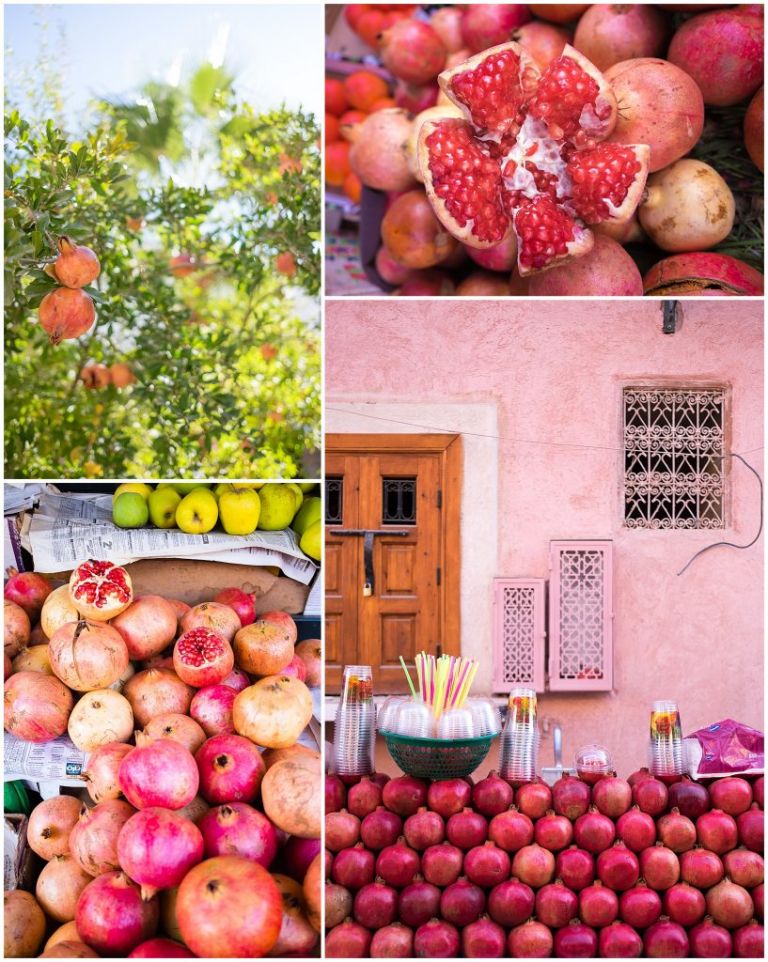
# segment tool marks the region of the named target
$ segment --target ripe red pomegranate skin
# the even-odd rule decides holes
[[[577,915],[579,902],[577,895],[569,889],[560,880],[540,888],[536,894],[535,913],[538,920],[551,928],[559,928],[567,924]]]
[[[411,958],[413,954],[413,933],[411,929],[399,923],[394,923],[374,931],[370,946],[370,958]]]
[[[435,958],[451,958],[458,956],[460,945],[459,933],[456,928],[448,922],[434,919],[419,927],[414,934],[414,953],[416,957]]]
[[[698,85],[687,73],[667,61],[656,58],[642,57],[623,61],[609,68],[604,75],[611,85],[618,104],[618,116],[616,125],[608,141],[627,145],[641,143],[649,145],[651,151],[649,172],[660,170],[689,152],[701,137],[704,121],[704,103]]]
[[[514,856],[512,866],[512,876],[534,888],[538,888],[553,880],[555,873],[555,857],[552,853],[538,845],[534,844],[525,846],[517,851]],[[568,883],[560,871],[558,874]],[[568,887],[574,888],[573,884]]]
[[[198,957],[226,957],[235,958],[260,957],[267,954],[277,940],[280,931],[283,913],[283,900],[277,884],[261,865],[235,856],[225,856],[206,860],[193,868],[186,876],[179,887],[176,903],[177,921],[183,940]]]
[[[424,85],[435,79],[445,65],[447,51],[434,29],[426,23],[412,19],[405,19],[396,23],[383,33],[380,43],[380,56],[385,67],[398,79],[414,85]]]
[[[512,803],[514,796],[514,792],[511,786],[493,770],[490,774],[473,786],[470,790],[472,807],[487,818],[491,818],[507,810]],[[461,807],[471,804],[468,798]],[[452,811],[448,815],[456,813]]]
[[[622,922],[615,922],[600,930],[598,938],[599,955],[603,958],[625,958],[638,957],[642,954],[643,946],[642,938],[633,928]]]
[[[534,839],[536,843],[553,852],[559,851],[570,845],[573,839],[573,823],[564,816],[555,814],[552,810],[546,815],[539,818],[534,822]]]
[[[39,615],[46,597],[52,592],[53,588],[49,580],[42,575],[34,572],[18,572],[11,576],[5,584],[4,591],[5,599],[12,601],[24,609],[31,620],[35,620]]]
[[[361,839],[367,848],[377,851],[396,843],[403,831],[403,820],[396,814],[380,806],[361,821]]]
[[[143,899],[148,901],[158,890],[178,886],[190,869],[202,860],[204,852],[203,838],[200,829],[190,821],[175,813],[164,808],[148,808],[135,814],[123,825],[118,838],[117,849],[120,866],[134,881],[141,885]]]
[[[732,106],[753,95],[762,83],[764,32],[762,13],[746,6],[734,9],[720,10],[701,14],[685,22],[676,32],[670,44],[668,54],[669,60],[690,75],[701,89],[704,101],[709,106]]]
[[[530,920],[512,929],[508,935],[507,944],[508,953],[510,957],[547,958],[552,955],[553,943],[553,936],[548,927],[531,918]]]
[[[561,28],[539,21],[532,21],[516,29],[512,35],[512,39],[526,49],[542,69],[546,68],[551,62],[562,54],[564,46],[570,39],[569,35]]]
[[[556,863],[556,875],[570,888],[575,891],[580,891],[593,883],[595,876],[595,863],[591,854],[575,846],[571,847],[557,854]]]
[[[596,783],[592,789],[592,803],[600,813],[612,819],[616,819],[628,811],[632,803],[632,788],[626,780],[615,776],[607,776]]]
[[[675,853],[658,842],[656,845],[645,850],[640,855],[640,865],[641,873],[648,886],[658,891],[663,891],[675,884],[680,879],[680,863]]]
[[[762,295],[764,288],[764,276],[749,264],[727,255],[714,252],[696,252],[676,255],[661,260],[646,273],[643,279],[645,295],[666,296],[682,294],[689,296],[705,296],[720,297],[725,296]]]
[[[617,837],[621,839],[633,852],[638,853],[655,843],[657,837],[656,824],[651,816],[641,811],[636,806],[629,811],[623,814],[616,823]]]
[[[597,955],[598,940],[597,933],[590,927],[579,921],[573,921],[568,925],[557,930],[554,937],[554,953],[556,957],[567,958],[593,958]]]
[[[589,8],[579,20],[572,44],[602,71],[621,61],[642,57],[655,57],[663,54],[670,31],[669,17],[651,5],[599,4]]]
[[[552,807],[557,814],[562,815],[573,821],[588,810],[591,798],[591,791],[589,786],[578,778],[565,774],[552,786]]]
[[[505,927],[516,926],[528,919],[533,913],[535,902],[534,892],[530,886],[514,878],[497,884],[488,895],[487,910],[490,916],[497,922]]]
[[[667,920],[660,920],[646,930],[644,934],[644,947],[646,956],[652,958],[683,958],[688,956],[689,942],[685,929],[677,923]]]
[[[485,908],[485,895],[482,889],[465,878],[461,878],[441,892],[440,903],[440,916],[448,922],[461,928],[477,920]]]
[[[356,921],[370,929],[376,929],[382,926],[391,924],[396,920],[398,897],[396,890],[380,881],[375,881],[364,886],[357,892],[354,899],[353,914]]]
[[[359,841],[360,827],[360,819],[345,809],[339,812],[327,813],[325,817],[325,847],[332,852],[337,852],[353,846]]]
[[[361,819],[382,804],[382,787],[365,776],[360,782],[349,788],[347,795],[347,807],[350,812]]]
[[[597,875],[603,883],[616,891],[624,891],[637,883],[640,873],[640,868],[637,856],[621,842],[616,842],[614,846],[600,853],[597,857],[596,865]]]
[[[176,638],[178,622],[174,607],[168,600],[156,595],[146,595],[133,600],[131,605],[111,621],[111,625],[122,634],[132,660],[143,660],[159,654]]]
[[[72,856],[82,869],[93,877],[125,867],[120,865],[118,858],[118,838],[122,829],[135,813],[135,809],[126,802],[118,799],[110,799],[90,808],[86,804],[82,806],[78,822],[73,827],[69,837],[69,849]]]
[[[336,775],[330,774],[326,774],[325,779],[325,813],[340,811],[346,805],[346,798],[347,790],[343,783]]]
[[[421,871],[427,882],[443,888],[456,881],[462,871],[464,855],[461,849],[448,843],[428,847],[422,854],[421,861]]]
[[[375,856],[359,843],[353,847],[340,851],[334,858],[331,876],[334,882],[352,891],[356,891],[374,880]]]
[[[142,809],[157,806],[174,810],[182,808],[196,797],[200,781],[198,768],[191,753],[180,744],[171,740],[158,740],[147,745],[134,748],[121,762],[118,775],[120,786],[126,798],[135,808]]]
[[[452,844],[465,851],[483,843],[488,836],[488,824],[485,818],[469,808],[450,817],[446,826],[446,833],[448,841]]]
[[[706,912],[718,924],[730,930],[734,929],[746,924],[752,918],[754,907],[749,892],[743,887],[732,882],[726,878],[706,892]]]
[[[473,788],[462,778],[431,782],[427,794],[427,807],[447,820],[452,815],[458,813],[468,806],[473,795]]]
[[[690,819],[696,819],[711,808],[710,794],[704,786],[685,776],[682,780],[669,787],[669,793],[668,804],[670,808],[677,808],[681,814]]]
[[[97,278],[100,272],[100,264],[97,256],[90,248],[75,244],[68,236],[61,236],[58,241],[59,254],[53,263],[53,271],[59,283],[65,287],[74,289],[84,287]]]
[[[104,956],[125,956],[140,944],[154,935],[157,928],[159,913],[157,899],[143,901],[138,886],[122,872],[114,871],[102,875],[95,879],[83,890],[77,904],[75,921],[78,933],[89,946]]]
[[[406,775],[389,780],[384,787],[382,795],[382,800],[385,807],[401,817],[406,817],[415,813],[421,807],[426,806],[428,785],[425,781]]]
[[[503,881],[509,877],[511,862],[509,854],[489,840],[484,845],[476,847],[467,852],[464,861],[464,872],[469,880],[484,888],[490,888]]]
[[[236,587],[230,587],[221,590],[213,600],[218,603],[228,605],[234,609],[238,616],[243,627],[253,623],[256,619],[254,600],[254,596]]]
[[[737,825],[739,840],[743,845],[752,851],[760,853],[764,850],[764,813],[757,805],[753,805],[748,811],[741,814],[737,817]]]
[[[505,931],[494,922],[486,918],[482,918],[464,928],[461,934],[462,956],[466,958],[500,958],[504,956],[505,942]]]
[[[167,958],[184,957],[189,958],[194,956],[186,947],[174,940],[160,937],[152,939],[142,943],[129,953],[128,958]]]
[[[436,886],[421,880],[417,880],[401,891],[398,902],[398,914],[400,921],[412,928],[417,928],[439,914],[441,890]]]
[[[724,868],[723,863],[718,855],[703,848],[697,847],[680,855],[680,876],[682,880],[702,890],[709,888],[718,883],[724,877]]]
[[[597,811],[593,809],[578,818],[574,824],[574,839],[577,845],[593,854],[598,854],[611,846],[615,839],[615,827],[611,819]]]
[[[440,844],[445,838],[445,825],[440,815],[433,811],[428,811],[425,807],[407,818],[402,829],[407,841],[412,848],[421,851],[433,845]]]
[[[659,840],[678,854],[693,848],[697,839],[696,827],[692,821],[679,813],[678,809],[674,808],[670,812],[660,818],[657,823],[657,829]]]
[[[9,676],[4,683],[5,729],[12,734],[24,741],[39,743],[50,741],[63,734],[67,729],[67,724],[73,705],[72,693],[59,679],[39,672],[21,671]]]
[[[764,777],[760,776],[754,781],[752,785],[754,800],[762,811],[764,808]]]
[[[518,789],[515,800],[518,810],[532,819],[538,819],[547,813],[552,806],[552,794],[549,786],[542,782],[531,782],[523,785]]]
[[[240,801],[248,803],[257,797],[265,771],[265,764],[257,747],[248,739],[238,735],[223,734],[215,736],[204,743],[194,756],[199,774],[201,795],[211,804],[226,804]]]
[[[326,937],[325,954],[328,958],[365,958],[369,956],[371,949],[372,935],[367,929],[350,919],[348,919],[329,931]]]
[[[534,839],[534,826],[532,820],[518,811],[512,809],[501,813],[493,817],[488,826],[488,837],[507,852],[515,852],[524,846],[529,845]]]
[[[633,800],[640,810],[651,816],[655,817],[666,811],[668,803],[668,788],[664,783],[654,777],[650,776],[637,781],[633,788]]]
[[[685,883],[679,883],[664,892],[663,901],[663,912],[673,921],[687,928],[696,924],[704,918],[706,907],[704,896],[701,891]]]
[[[580,891],[578,897],[578,915],[582,921],[594,928],[602,928],[617,919],[619,911],[619,899],[614,891],[604,886],[598,881]]]
[[[528,22],[531,18],[525,5],[505,4],[472,4],[466,8],[462,16],[461,31],[464,44],[472,53],[478,53],[491,47],[507,42],[515,29]]]
[[[733,934],[734,956],[742,958],[765,958],[764,943],[764,933],[763,926],[753,919],[748,924],[737,929]]]
[[[235,732],[232,717],[232,707],[237,694],[235,690],[224,684],[213,684],[199,689],[192,699],[190,706],[190,715],[202,728],[208,737],[226,733],[231,734]]]
[[[710,919],[705,919],[704,921],[690,929],[688,933],[691,953],[694,957],[705,958],[727,958],[731,956],[732,946],[732,938],[728,930],[716,924]]]
[[[403,838],[394,845],[388,846],[380,851],[376,860],[376,875],[393,888],[403,888],[412,883],[420,868],[420,859],[418,853],[408,846]]]
[[[620,894],[619,901],[619,913],[622,920],[636,929],[643,929],[657,921],[661,914],[662,908],[662,900],[657,892],[641,882]]]
[[[588,253],[578,257],[561,266],[533,275],[530,279],[529,293],[533,296],[547,297],[558,296],[641,296],[643,286],[642,277],[635,263],[625,249],[613,239],[596,233],[592,250]]]
[[[738,830],[737,825],[733,817],[718,809],[713,809],[696,819],[696,828],[699,844],[721,856],[738,845]]]
[[[734,817],[748,810],[753,800],[752,787],[746,779],[735,777],[727,777],[715,781],[710,785],[709,790],[713,808],[719,809]]]

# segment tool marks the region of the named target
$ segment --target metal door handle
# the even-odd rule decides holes
[[[331,526],[325,529],[330,533],[342,536],[362,536],[364,541],[364,572],[363,597],[370,597],[374,594],[375,584],[375,578],[373,562],[373,549],[375,536],[389,535],[398,537],[407,537],[411,532],[407,530],[391,529],[338,529]]]
[[[395,536],[406,537],[412,533],[412,530],[389,529],[343,529],[332,526],[326,526],[326,533],[341,536],[367,536],[365,535],[380,536],[386,535]]]

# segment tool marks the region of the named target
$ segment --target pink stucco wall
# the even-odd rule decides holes
[[[495,404],[501,438],[544,439],[615,448],[620,442],[620,397],[623,384],[647,379],[726,384],[731,390],[730,450],[741,452],[763,473],[762,303],[720,299],[682,303],[683,321],[676,335],[662,335],[660,305],[654,302],[417,302],[396,300],[328,303],[326,395],[329,408],[339,401],[482,402]],[[720,537],[722,532],[628,530],[622,527],[620,496],[621,463],[618,451],[498,441],[498,503],[488,506],[488,523],[499,527],[495,574],[547,577],[548,543],[551,539],[608,538],[614,541],[614,691],[609,694],[543,694],[539,715],[562,722],[566,765],[579,745],[597,739],[612,751],[621,773],[645,763],[649,706],[656,697],[678,699],[685,733],[726,716],[762,728],[762,540],[745,552],[722,547],[703,556],[682,578],[675,575],[692,553]],[[725,539],[742,543],[752,539],[760,522],[757,482],[740,464],[733,464]],[[464,606],[462,624],[465,653],[483,659],[490,679],[491,636],[472,641],[473,611]],[[551,765],[551,740],[543,738],[542,763]],[[491,581],[475,603],[491,605]],[[338,415],[330,414],[326,429],[337,430]],[[408,427],[392,425],[385,430],[408,431]]]

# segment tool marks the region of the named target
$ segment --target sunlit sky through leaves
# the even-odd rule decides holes
[[[73,122],[95,97],[123,99],[149,79],[173,83],[186,78],[205,61],[224,66],[235,78],[235,90],[259,112],[284,104],[289,108],[304,108],[319,117],[322,106],[323,40],[322,7],[318,5],[267,4],[95,5],[8,5],[4,7],[7,86],[35,69],[45,49],[57,74],[64,77],[64,100],[68,120]],[[24,89],[11,89],[12,99],[24,107]]]

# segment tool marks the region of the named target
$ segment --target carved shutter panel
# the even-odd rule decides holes
[[[494,580],[494,692],[508,693],[513,685],[529,685],[543,692],[545,681],[545,579],[524,579],[499,578]]]
[[[605,691],[613,688],[612,641],[612,541],[557,541],[550,544],[549,649],[549,689],[553,691]]]

